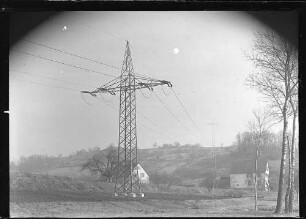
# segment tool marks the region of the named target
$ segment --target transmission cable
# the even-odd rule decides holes
[[[42,83],[30,81],[19,79],[13,79],[15,80],[22,81],[30,83],[37,84],[49,87],[58,88],[67,90],[77,92],[79,92],[79,90],[72,89],[63,87],[49,85]]]
[[[72,67],[76,68],[90,72],[99,74],[115,78],[117,77],[109,74],[103,73],[88,69],[78,66],[69,64],[55,60],[51,59],[36,55],[21,51],[15,50],[11,50],[11,51],[19,53],[28,55],[34,57],[50,61],[61,64]]]
[[[197,129],[199,132],[200,130],[196,124],[195,124],[187,110],[183,104],[180,100],[173,88],[170,90],[172,90],[177,100],[181,106],[183,108],[189,119],[192,123]]]
[[[78,83],[69,81],[68,80],[64,80],[51,77],[44,76],[32,73],[20,71],[18,70],[9,70],[11,71],[18,72],[24,74],[32,75],[43,78],[47,78],[46,79],[58,81],[72,84],[79,85],[86,87],[87,87],[96,88],[92,86],[91,86]]]
[[[160,86],[162,87],[163,93],[167,96],[170,94],[171,90],[170,88],[168,93],[166,93],[164,89],[164,85]]]
[[[92,103],[88,103],[84,97],[83,95],[85,94],[81,93],[80,94],[84,102],[88,105],[94,105]]]
[[[109,103],[114,101],[109,100],[106,100],[105,97],[104,99],[101,93],[97,94],[100,96],[100,100],[101,99],[105,102]],[[97,97],[99,98],[98,96]]]
[[[70,55],[71,56],[72,56],[83,59],[89,61],[104,65],[115,69],[119,69],[121,68],[111,65],[95,60],[91,59],[78,55],[55,48],[40,43],[34,42],[27,40],[22,40],[28,43],[34,44],[39,46],[54,50],[58,52],[59,52]]]
[[[161,132],[159,132],[155,130],[141,122],[139,123],[144,126],[154,132],[165,136],[165,137],[172,138],[173,140],[177,140],[176,139],[172,137]],[[110,104],[106,102],[107,105],[113,109],[117,111],[118,109]],[[142,115],[141,114],[139,112],[138,110],[138,114]],[[141,116],[145,117],[144,116],[144,115]]]
[[[150,98],[152,94],[152,92],[149,92],[151,93],[147,96],[143,93],[142,89],[139,89],[143,97],[148,98]]]
[[[150,122],[165,132],[169,132],[161,126],[156,123],[148,117],[143,114],[137,109],[137,114],[138,114],[142,117]],[[174,135],[172,133],[170,134],[174,136],[172,137],[178,138],[178,137]]]
[[[35,42],[28,40],[21,40],[28,43],[37,45],[43,47],[59,52],[66,54],[89,61],[99,64],[105,65],[105,66],[120,70],[122,68],[113,65],[107,64],[103,62],[96,60],[91,59],[86,57],[75,54],[59,49],[52,47],[51,46],[40,43]],[[135,71],[133,75],[145,78],[149,78],[148,76],[136,73]]]
[[[188,132],[190,130],[179,120],[167,106],[158,96],[154,91],[152,91],[157,98],[167,110],[173,117],[176,121],[180,123]]]
[[[167,132],[167,130],[166,130],[153,121],[143,114],[138,110],[137,109],[137,114],[139,115],[153,124],[165,132]],[[114,110],[118,110],[118,109],[107,102],[105,103],[114,109]],[[101,100],[99,97],[98,99],[101,101]],[[173,137],[170,138],[174,139]]]
[[[148,98],[151,97],[152,94],[152,92],[150,92],[150,94],[147,96],[142,92],[142,89],[139,89],[143,97],[144,96],[145,98]],[[142,82],[140,80],[134,77],[136,81],[138,81],[140,83]],[[151,90],[150,91],[151,91]]]
[[[142,125],[148,129],[149,129],[154,132],[158,134],[162,135],[166,137],[171,138],[171,139],[176,141],[178,139],[172,138],[174,137],[169,136],[162,132],[159,132],[144,124],[145,123],[139,123]]]
[[[48,85],[42,83],[30,81],[19,79],[13,79],[15,80],[22,81],[35,84],[41,85],[49,87],[58,88],[67,90],[71,91],[78,92],[80,91],[68,88],[60,87],[56,86]],[[142,125],[154,132],[165,136],[169,138],[169,137],[175,140],[175,139],[170,136],[167,135],[161,132],[159,132],[151,128],[143,123],[140,124]],[[115,110],[119,110],[117,109],[113,106],[107,102],[105,102],[106,104]],[[83,97],[82,95],[82,99],[89,105],[93,105],[91,104],[89,104]]]
[[[75,92],[79,92],[79,90],[73,89],[62,87],[49,85],[42,83],[30,81],[19,79],[13,79],[16,80],[25,82],[39,85],[49,87],[55,88],[62,89]],[[176,140],[176,139],[172,137],[161,132],[159,132],[150,128],[142,123],[141,124],[156,133],[161,134],[169,138]],[[105,103],[109,106],[115,110],[119,110],[113,106],[106,101],[104,99],[104,103]],[[149,120],[146,116],[142,114],[138,111],[138,114],[145,118],[149,121],[150,121],[157,126],[153,121]],[[85,100],[83,96],[82,97],[82,98],[87,105],[92,105]],[[101,101],[101,100],[99,97],[98,99]]]

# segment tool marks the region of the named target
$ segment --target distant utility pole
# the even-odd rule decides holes
[[[213,119],[213,122],[207,124],[207,126],[210,126],[211,127],[211,131],[212,145],[213,149],[214,163],[214,170],[215,174],[217,173],[216,158],[215,140],[215,138],[214,127],[219,125],[219,123],[215,123]],[[213,189],[214,191],[215,183],[215,182],[213,182]]]
[[[127,196],[136,197],[135,190],[138,190],[140,196],[145,196],[140,190],[140,184],[137,172],[135,175],[135,168],[137,165],[137,146],[136,123],[136,90],[141,89],[146,89],[153,90],[153,86],[166,85],[173,87],[169,81],[155,79],[140,75],[135,74],[132,62],[131,51],[127,40],[125,53],[120,76],[92,91],[82,91],[82,93],[87,93],[95,97],[96,97],[97,93],[108,93],[112,95],[119,93],[120,98],[119,113],[119,132],[118,155],[118,163],[116,169],[116,182],[114,191],[114,195],[118,197],[118,193]]]

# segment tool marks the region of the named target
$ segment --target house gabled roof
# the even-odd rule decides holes
[[[140,164],[139,162],[134,169],[134,170],[138,170],[136,169],[144,171],[148,176],[148,174],[145,170]]]
[[[251,173],[255,173],[255,159],[240,159],[231,162],[231,174],[236,174]],[[264,173],[266,171],[266,167],[268,160],[261,158],[262,159],[258,159],[257,167],[257,171],[260,173]]]

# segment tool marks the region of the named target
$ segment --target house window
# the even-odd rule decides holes
[[[145,174],[144,173],[140,173],[140,177],[143,177],[141,178],[145,177]]]

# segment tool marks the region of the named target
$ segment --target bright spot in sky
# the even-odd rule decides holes
[[[173,51],[174,54],[178,54],[179,53],[179,49],[178,48],[174,48]]]
[[[63,28],[63,31],[67,30],[67,27],[65,25]]]

